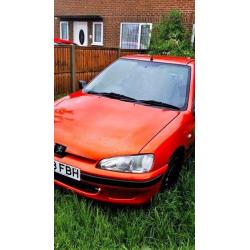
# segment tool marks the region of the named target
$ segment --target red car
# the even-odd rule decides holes
[[[75,192],[82,196],[106,202],[122,204],[141,204],[149,202],[161,189],[171,186],[176,182],[183,162],[194,142],[195,117],[194,112],[195,74],[195,59],[176,57],[140,55],[124,56],[109,66],[88,84],[80,80],[80,90],[55,102],[55,131],[54,138],[55,142],[54,175],[55,184]]]
[[[73,45],[74,43],[74,42],[70,40],[66,40],[58,38],[54,38],[54,45]]]

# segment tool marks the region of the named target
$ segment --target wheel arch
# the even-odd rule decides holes
[[[175,155],[178,155],[183,161],[185,158],[185,148],[182,144],[181,146],[178,146],[173,152],[169,158],[168,161],[169,162],[171,158]]]

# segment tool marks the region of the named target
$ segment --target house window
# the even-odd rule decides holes
[[[68,40],[69,38],[68,24],[69,23],[65,21],[61,21],[60,24],[60,39]]]
[[[120,42],[120,47],[123,49],[148,49],[150,41],[152,27],[152,23],[121,23]]]
[[[92,45],[103,45],[103,22],[93,22],[93,40]]]

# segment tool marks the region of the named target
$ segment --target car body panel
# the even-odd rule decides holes
[[[159,191],[160,187],[160,182],[149,188],[139,189],[129,189],[125,187],[123,188],[119,188],[111,186],[103,185],[98,185],[98,187],[101,191],[94,193],[84,191],[59,181],[55,180],[55,184],[69,190],[74,192],[81,196],[92,199],[104,202],[107,202],[115,204],[130,205],[135,205],[142,204],[146,203],[151,200],[152,197]]]
[[[69,40],[68,40],[57,38],[55,36],[54,40],[54,44],[57,45],[72,45],[75,43],[73,41]]]
[[[138,54],[134,55],[128,55],[121,57],[125,59],[137,60],[150,61],[166,63],[175,64],[185,65],[189,65],[190,63],[194,62],[194,59],[190,58],[174,56],[156,55]]]
[[[142,149],[146,142],[153,138],[157,133],[177,116],[180,112],[172,110],[157,108],[142,105],[94,95],[90,94],[83,94],[74,98],[70,98],[55,106],[55,142],[66,146],[69,153],[91,159],[98,160],[115,156],[137,154]]]

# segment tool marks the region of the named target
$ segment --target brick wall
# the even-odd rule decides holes
[[[174,9],[182,11],[184,24],[190,31],[194,22],[195,0],[55,0],[55,16],[66,15],[98,15],[103,17],[104,27],[104,47],[119,47],[120,37],[120,22],[144,22],[157,23],[163,15]],[[59,19],[55,19],[55,36],[59,36]],[[69,26],[70,28],[70,39],[73,39],[72,29],[72,22]],[[89,34],[92,34],[92,25],[90,21],[89,26]],[[88,44],[92,44],[90,40]]]

